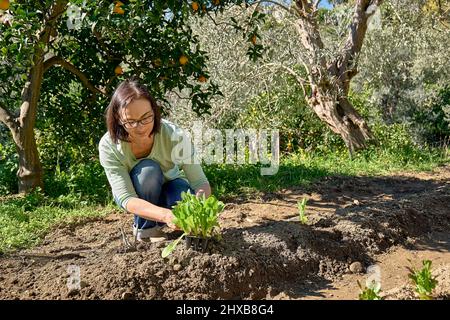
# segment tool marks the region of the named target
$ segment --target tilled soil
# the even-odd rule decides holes
[[[183,241],[167,259],[161,258],[161,251],[169,242],[140,244],[126,249],[120,229],[124,231],[132,246],[131,216],[124,213],[113,213],[104,218],[94,219],[75,225],[57,227],[47,235],[40,246],[0,257],[0,299],[298,299],[313,296],[351,272],[363,274],[367,267],[377,262],[377,258],[395,248],[411,251],[418,240],[428,239],[428,250],[442,253],[447,260],[450,240],[450,167],[446,166],[429,173],[405,173],[396,175],[373,177],[328,177],[307,188],[295,187],[268,194],[257,194],[251,199],[237,199],[228,203],[221,217],[222,241],[214,243],[207,253],[202,253],[185,248]],[[448,298],[450,261],[444,261],[439,270],[444,286],[435,297]],[[304,197],[309,199],[307,209],[308,223],[303,225],[298,222],[296,203]],[[387,293],[387,297],[398,299],[416,298],[410,287]],[[79,270],[81,282],[70,285],[73,270]],[[169,238],[174,239],[181,233],[168,231]],[[361,264],[360,270],[350,267],[355,261]],[[439,236],[440,242],[430,240]]]

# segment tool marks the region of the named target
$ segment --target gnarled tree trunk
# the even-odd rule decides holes
[[[336,95],[330,95],[329,91],[316,86],[313,87],[314,97],[308,100],[309,104],[320,119],[326,123],[330,127],[333,132],[340,135],[351,153],[357,150],[365,148],[368,141],[374,138],[365,121],[354,108],[346,96],[339,96],[336,100]]]
[[[356,0],[354,15],[350,27],[350,31],[343,50],[331,61],[325,57],[323,44],[316,19],[318,1],[304,0],[297,0],[294,5],[298,14],[297,28],[301,41],[307,52],[308,61],[306,66],[311,94],[307,99],[309,105],[318,116],[322,120],[330,127],[332,131],[340,135],[348,148],[351,154],[355,151],[366,147],[368,141],[374,138],[365,121],[354,108],[348,98],[349,87],[351,79],[357,74],[357,57],[361,49],[367,28],[368,19],[380,4],[382,0]]]

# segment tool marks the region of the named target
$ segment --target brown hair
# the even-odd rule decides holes
[[[159,132],[161,124],[161,116],[159,107],[154,99],[149,92],[146,86],[139,83],[137,79],[133,78],[124,81],[117,87],[106,110],[106,125],[111,138],[114,143],[118,143],[118,140],[128,141],[128,133],[120,122],[119,111],[129,105],[134,99],[146,99],[150,102],[154,115],[154,125],[151,134]]]

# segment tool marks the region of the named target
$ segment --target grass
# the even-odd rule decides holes
[[[260,174],[261,165],[214,165],[204,166],[205,172],[213,188],[214,195],[223,201],[237,196],[246,197],[251,197],[258,192],[271,192],[293,186],[305,186],[325,176],[342,175],[350,176],[363,175],[380,175],[403,171],[428,171],[442,164],[450,162],[447,156],[437,150],[395,150],[389,151],[369,149],[357,154],[351,159],[346,151],[322,153],[308,153],[301,150],[289,155],[281,155],[279,170],[274,176],[264,176]],[[110,198],[105,190],[103,173],[92,174],[87,164],[79,170],[83,179],[71,179],[72,187],[77,192],[60,195],[53,191],[50,195],[44,195],[40,192],[35,192],[25,196],[9,196],[0,198],[0,253],[28,247],[39,244],[41,240],[51,229],[66,224],[75,223],[87,219],[106,215],[117,209],[111,200],[105,202],[104,198]]]
[[[58,203],[56,199],[47,198],[39,192],[34,192],[26,196],[18,195],[5,197],[0,200],[0,254],[14,251],[18,249],[27,248],[39,244],[43,238],[51,229],[56,227],[80,222],[92,218],[102,217],[115,210],[111,205],[103,206],[78,204],[80,205],[71,205]]]
[[[429,171],[442,164],[449,163],[449,157],[439,149],[409,150],[399,153],[380,150],[368,149],[351,158],[346,151],[332,152],[320,154],[310,153],[300,150],[296,153],[280,156],[280,162],[277,174],[270,176],[261,176],[260,171],[261,165],[211,165],[204,168],[207,176],[217,197],[224,200],[238,196],[251,196],[259,192],[272,192],[292,186],[305,186],[325,176],[355,176],[364,175],[368,176],[383,175],[401,171]]]

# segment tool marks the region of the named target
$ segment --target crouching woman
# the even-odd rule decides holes
[[[174,216],[171,209],[181,198],[181,192],[190,192],[197,195],[204,194],[207,198],[212,192],[208,181],[196,156],[194,148],[190,148],[193,152],[174,159],[173,149],[183,141],[190,141],[184,132],[174,124],[161,118],[159,107],[145,86],[134,80],[126,80],[119,85],[112,97],[106,112],[106,124],[108,130],[101,139],[99,145],[99,152],[100,162],[104,169],[115,201],[121,208],[134,215],[133,232],[138,241],[160,241],[165,239],[165,235],[160,228],[165,225],[175,228],[172,222]]]

